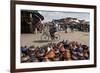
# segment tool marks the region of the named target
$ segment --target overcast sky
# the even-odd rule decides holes
[[[44,18],[43,22],[52,21],[52,19],[59,19],[69,17],[77,18],[81,20],[84,20],[89,21],[90,19],[90,14],[86,12],[82,13],[84,12],[62,12],[48,11],[40,11],[38,12],[44,16]]]

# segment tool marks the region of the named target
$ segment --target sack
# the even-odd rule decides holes
[[[65,52],[65,48],[62,46],[60,49],[61,52]]]
[[[64,52],[63,55],[64,59],[69,60],[71,60],[71,55],[70,50],[68,50]]]
[[[46,55],[45,57],[52,59],[55,57],[55,52],[52,48]]]

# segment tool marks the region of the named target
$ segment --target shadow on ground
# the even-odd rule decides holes
[[[38,43],[42,43],[51,42],[50,40],[36,40],[32,42]]]

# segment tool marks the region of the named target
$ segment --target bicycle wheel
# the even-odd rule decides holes
[[[41,37],[41,40],[48,41],[49,39],[50,38],[46,35],[44,33]]]
[[[59,34],[55,34],[55,38],[54,39],[55,41],[59,41],[60,39],[60,35]]]

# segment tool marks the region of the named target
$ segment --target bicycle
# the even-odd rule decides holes
[[[43,33],[41,36],[41,40],[49,41],[51,38],[51,41],[59,41],[60,39],[60,35],[56,33],[53,35],[56,35],[52,38],[50,34],[48,33]]]

